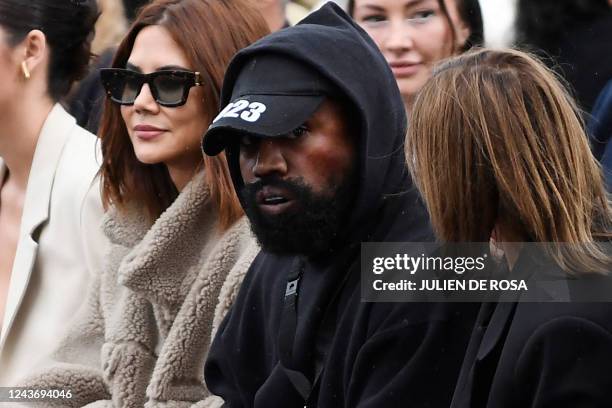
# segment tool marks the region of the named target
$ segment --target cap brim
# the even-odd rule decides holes
[[[276,137],[285,135],[302,125],[313,115],[325,99],[325,95],[280,95],[258,94],[256,95],[247,95],[236,98],[220,113],[210,126],[203,139],[202,148],[207,155],[212,156],[219,154],[237,137],[237,133],[247,133],[261,137]]]

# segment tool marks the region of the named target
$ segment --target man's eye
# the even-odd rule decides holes
[[[304,125],[298,127],[292,131],[287,135],[287,138],[292,139],[296,139],[303,136],[308,133],[309,129]]]

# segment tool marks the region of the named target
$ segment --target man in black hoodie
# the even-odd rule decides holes
[[[406,121],[403,105],[394,77],[375,44],[340,8],[330,3],[295,26],[270,35],[238,53],[227,70],[221,98],[225,108],[214,121],[204,139],[203,148],[208,155],[225,150],[236,191],[263,249],[249,270],[236,301],[211,346],[205,370],[206,383],[212,393],[222,397],[227,407],[397,407],[448,407],[476,313],[476,308],[432,303],[368,303],[360,301],[360,242],[426,241],[432,238],[427,215],[406,171],[403,150]]]

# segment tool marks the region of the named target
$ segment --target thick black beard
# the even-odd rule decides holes
[[[310,187],[304,183],[302,179],[283,180],[276,178],[263,179],[248,185],[244,185],[240,192],[246,214],[250,221],[252,230],[263,249],[269,252],[277,254],[299,254],[314,258],[333,253],[342,237],[342,227],[345,222],[348,207],[353,195],[352,177],[346,177],[340,184],[334,183],[322,193],[314,193]],[[260,212],[256,202],[256,194],[266,185],[287,189],[291,192],[298,204],[298,208],[278,215],[271,216]]]

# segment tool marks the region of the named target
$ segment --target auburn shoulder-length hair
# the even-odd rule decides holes
[[[235,53],[269,33],[262,16],[246,0],[155,0],[141,10],[118,48],[113,61],[112,67],[125,68],[137,35],[145,27],[155,25],[165,27],[176,43],[181,45],[188,60],[195,70],[200,72],[204,80],[204,96],[202,100],[208,117],[212,121],[218,111],[221,86],[226,68]],[[119,106],[106,97],[99,133],[104,161],[101,169],[102,185],[102,196],[105,207],[112,205],[121,210],[129,203],[136,203],[143,207],[153,221],[174,201],[178,193],[164,164],[143,164],[136,158]],[[224,154],[213,157],[204,156],[203,161],[206,183],[211,195],[211,200],[218,210],[221,229],[228,229],[243,213],[233,187]]]
[[[603,271],[593,265],[609,265],[609,258],[596,242],[610,239],[612,214],[600,167],[591,152],[578,109],[565,88],[552,72],[534,57],[520,51],[480,49],[451,59],[439,66],[418,96],[413,109],[405,147],[408,165],[428,207],[434,228],[439,238],[451,242],[488,242],[497,223],[508,227],[526,241],[575,244],[582,249],[572,254],[566,253],[561,244],[544,246],[550,255],[566,270]]]

